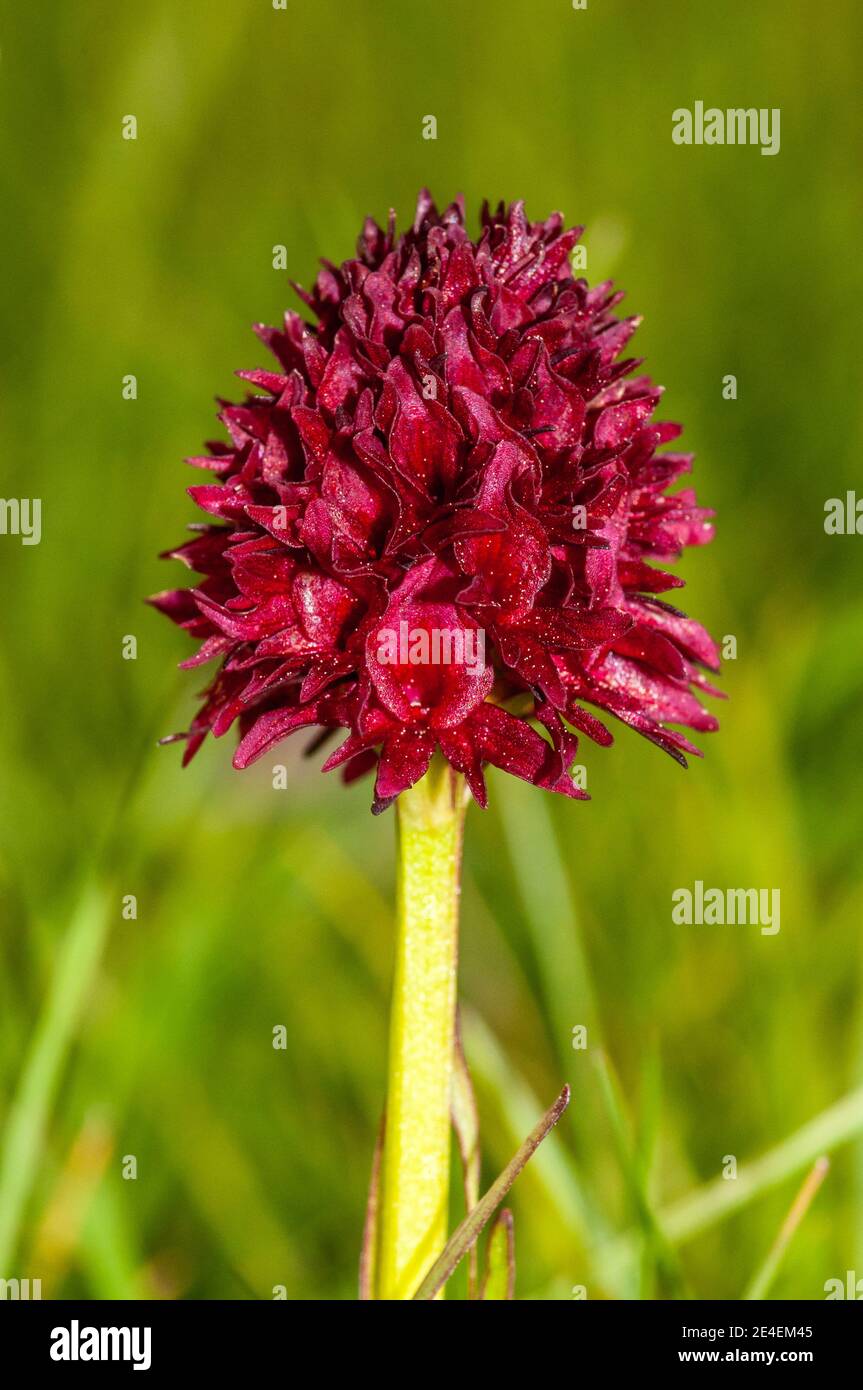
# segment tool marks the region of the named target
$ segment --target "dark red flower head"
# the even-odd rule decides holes
[[[279,368],[239,373],[260,392],[220,413],[231,440],[190,461],[214,476],[189,492],[211,520],[171,554],[204,577],[198,587],[161,593],[151,601],[203,643],[186,668],[214,660],[220,665],[187,735],[186,762],[210,731],[219,737],[237,721],[242,735],[233,765],[244,768],[297,728],[347,734],[324,768],[343,766],[347,780],[376,767],[375,811],[422,777],[436,749],[466,778],[478,803],[487,802],[482,768],[489,762],[549,790],[583,797],[569,775],[580,730],[606,746],[612,737],[586,705],[596,706],[635,728],[681,762],[697,750],[671,723],[709,731],[718,726],[693,691],[711,691],[702,668],[718,668],[717,649],[705,630],[658,596],[683,582],[647,561],[667,562],[713,533],[691,490],[666,491],[692,465],[690,456],[661,449],[681,433],[678,425],[653,421],[661,391],[622,353],[639,320],[614,316],[621,293],[574,278],[569,257],[582,229],[565,230],[560,215],[530,224],[521,202],[483,211],[481,236],[469,239],[461,199],[441,214],[423,191],[412,228],[397,239],[392,214],[386,231],[367,220],[354,259],[322,268],[312,293],[299,292],[318,325],[288,312],[283,329],[257,328]]]

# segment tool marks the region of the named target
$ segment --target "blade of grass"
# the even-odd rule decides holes
[[[552,1133],[535,1156],[530,1169],[533,1180],[538,1179],[543,1193],[565,1230],[586,1248],[590,1267],[605,1292],[614,1298],[631,1299],[637,1297],[637,1282],[633,1279],[629,1254],[623,1260],[605,1217],[582,1182],[569,1149],[559,1134]],[[515,1137],[525,1132],[540,1104],[534,1092],[504,1053],[493,1033],[478,1013],[464,1008],[462,1014],[467,1050],[474,1076],[493,1094],[509,1131]]]
[[[829,1158],[822,1156],[817,1159],[798,1192],[774,1242],[761,1266],[754,1275],[742,1296],[743,1301],[762,1300],[771,1286],[784,1256],[793,1237],[810,1207],[830,1167]]]
[[[863,1086],[827,1109],[803,1126],[794,1134],[759,1158],[739,1169],[736,1181],[716,1179],[677,1202],[659,1216],[668,1238],[676,1243],[690,1239],[708,1227],[793,1175],[824,1153],[828,1153],[863,1130]]]
[[[737,1177],[733,1182],[718,1177],[657,1213],[657,1219],[668,1241],[678,1244],[692,1239],[792,1176],[823,1154],[828,1153],[863,1132],[863,1086],[850,1093],[805,1124],[800,1129],[756,1160],[739,1168]],[[619,1279],[634,1259],[634,1234],[628,1231],[601,1254],[611,1277]]]
[[[490,1232],[487,1253],[487,1265],[481,1295],[482,1301],[508,1301],[514,1299],[515,1279],[514,1223],[511,1211],[505,1208],[499,1214]]]
[[[86,1115],[60,1167],[52,1190],[45,1204],[36,1228],[29,1256],[31,1267],[40,1271],[46,1298],[56,1298],[62,1281],[74,1259],[81,1233],[115,1148],[115,1137],[108,1117],[94,1109]]]
[[[599,1039],[599,1022],[589,967],[550,809],[534,797],[528,804],[527,792],[532,790],[515,783],[513,779],[503,779],[497,804],[509,858],[513,870],[551,1018],[555,1055],[562,1061],[571,1062],[570,1042],[573,1023],[587,1024],[593,1038]]]
[[[566,1109],[570,1096],[569,1086],[565,1086],[557,1099],[537,1124],[503,1171],[473,1209],[460,1224],[414,1295],[414,1300],[431,1300],[443,1286],[465,1254],[471,1247],[535,1151]]]
[[[601,1091],[610,1120],[623,1176],[642,1230],[647,1258],[655,1264],[673,1296],[686,1299],[692,1297],[681,1263],[666,1238],[655,1215],[648,1195],[643,1167],[633,1137],[629,1120],[626,1114],[620,1086],[610,1060],[604,1050],[598,1048],[591,1057],[598,1073]]]
[[[0,1158],[0,1269],[10,1268],[17,1244],[21,1219],[39,1168],[40,1155],[56,1090],[74,1038],[79,1019],[97,971],[108,930],[108,913],[102,896],[92,885],[84,892],[60,948],[53,978],[29,1047],[16,1094],[10,1107]]]
[[[76,1253],[76,1260],[85,1274],[94,1298],[112,1301],[146,1299],[154,1296],[152,1284],[142,1263],[138,1248],[140,1233],[117,1185],[108,1181],[101,1184],[88,1215]]]
[[[635,1144],[638,1167],[648,1191],[650,1186],[650,1179],[657,1142],[662,1104],[662,1067],[658,1044],[655,1039],[646,1046],[641,1070],[639,1096],[639,1124]]]
[[[655,1040],[646,1046],[640,1081],[638,1132],[636,1136],[634,1158],[651,1211],[655,1212],[656,1206],[653,1189],[654,1175],[654,1164],[662,1105],[662,1075],[659,1049]],[[650,1300],[655,1297],[656,1265],[653,1249],[646,1243],[641,1263],[639,1293],[641,1300]]]
[[[212,1237],[219,1242],[234,1274],[244,1282],[255,1297],[269,1297],[276,1283],[284,1284],[290,1292],[303,1287],[301,1265],[279,1211],[245,1147],[207,1098],[202,1078],[196,1072],[183,1070],[178,1062],[170,1078],[165,1078],[150,1118],[160,1126],[167,1156],[172,1160],[174,1171],[184,1184],[190,1202],[209,1227]],[[209,1162],[201,1163],[201,1152],[209,1154]]]
[[[480,1172],[481,1166],[478,1110],[461,1038],[460,1020],[457,1015],[452,1084],[452,1118],[462,1165],[465,1212],[469,1214],[479,1199]],[[468,1300],[476,1298],[478,1278],[478,1253],[475,1245],[468,1255]]]
[[[516,1136],[524,1133],[540,1105],[533,1091],[503,1052],[495,1036],[480,1016],[472,1010],[463,1009],[462,1016],[467,1053],[470,1057],[473,1074],[492,1091],[500,1107],[511,1135]],[[553,1134],[537,1155],[530,1171],[541,1180],[546,1194],[563,1222],[579,1239],[598,1242],[609,1237],[609,1232],[600,1213],[594,1208],[583,1191],[569,1153]]]

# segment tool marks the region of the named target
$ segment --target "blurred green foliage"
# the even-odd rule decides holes
[[[0,1275],[43,1277],[45,1296],[263,1297],[353,1298],[366,1184],[384,1087],[393,886],[392,815],[371,819],[367,784],[345,790],[289,745],[290,791],[273,791],[270,762],[235,775],[226,745],[208,744],[188,771],[154,739],[188,722],[196,679],[173,669],[190,648],[140,597],[182,578],[157,558],[194,518],[181,459],[214,433],[212,396],[238,393],[233,369],[265,364],[249,326],[295,302],[271,247],[286,244],[291,277],[309,282],[318,256],[348,256],[365,213],[408,220],[421,183],[444,202],[463,190],[474,226],[482,198],[523,198],[535,218],[557,208],[585,226],[590,281],[614,275],[645,322],[635,341],[695,452],[698,494],[720,514],[716,544],[684,559],[685,607],[739,646],[724,672],[723,729],[688,773],[624,730],[611,751],[582,747],[592,804],[563,803],[492,775],[492,809],[468,814],[461,987],[483,1126],[485,1183],[500,1169],[566,1079],[574,1090],[569,1114],[513,1192],[519,1297],[568,1298],[577,1284],[590,1295],[739,1297],[766,1255],[805,1169],[767,1185],[726,1217],[664,1230],[662,1216],[736,1156],[742,1168],[863,1083],[860,816],[861,540],[824,535],[823,502],[862,483],[859,391],[861,14],[855,2],[594,0],[581,12],[564,0],[289,0],[283,13],[266,0],[4,3],[0,25],[2,495],[43,498],[41,545],[0,537],[3,592],[0,706],[2,973],[0,980]],[[858,1109],[827,1131],[847,1138],[770,1291],[819,1299],[826,1279],[863,1267],[863,1139]],[[782,152],[672,145],[671,111],[694,103],[781,108]],[[781,888],[782,931],[672,925],[671,891],[694,883]],[[587,1023],[591,1048],[572,1050],[572,1026]],[[121,660],[123,635],[138,636],[138,660]],[[124,374],[138,376],[138,401],[121,399]],[[125,114],[138,117],[138,141],[120,139]],[[738,400],[722,400],[724,374],[738,376]],[[137,921],[121,917],[123,895],[137,895]],[[123,1156],[137,1156],[137,1181],[122,1180]],[[420,136],[427,113],[438,119],[437,141]],[[272,1048],[274,1025],[287,1028],[287,1051]]]

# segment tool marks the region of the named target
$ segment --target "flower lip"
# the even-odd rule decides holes
[[[531,223],[521,203],[483,208],[480,235],[470,238],[460,199],[441,212],[423,189],[412,228],[397,238],[393,216],[385,230],[366,220],[354,260],[324,265],[311,292],[300,292],[310,317],[288,312],[282,327],[255,329],[276,359],[274,367],[240,372],[251,393],[219,416],[229,436],[189,462],[211,476],[188,491],[208,517],[185,544],[168,553],[202,576],[196,587],[157,594],[151,602],[202,643],[184,667],[216,660],[220,666],[185,737],[187,762],[206,736],[240,726],[236,766],[245,767],[297,728],[347,733],[324,767],[341,766],[347,780],[376,768],[374,809],[381,810],[422,774],[436,749],[466,778],[476,799],[485,804],[484,768],[491,763],[549,790],[583,796],[569,775],[580,731],[602,745],[612,736],[587,704],[626,723],[683,763],[694,747],[672,724],[706,731],[717,727],[698,697],[717,694],[702,672],[718,669],[718,649],[703,627],[657,596],[682,582],[660,566],[712,538],[711,512],[699,507],[692,489],[670,490],[691,467],[691,456],[665,451],[680,427],[654,418],[662,391],[622,354],[640,320],[614,315],[621,296],[608,282],[591,288],[573,274],[570,257],[582,229],[566,230],[559,215]]]
[[[463,618],[456,605],[421,601],[399,602],[397,595],[377,629],[369,633],[366,649],[366,666],[377,696],[388,711],[406,723],[422,721],[437,729],[459,724],[490,693],[494,680],[494,669],[485,660],[485,631],[474,622]]]

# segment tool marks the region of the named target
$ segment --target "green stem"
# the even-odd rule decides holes
[[[465,801],[463,781],[437,760],[422,780],[398,799],[398,919],[391,1022],[389,1073],[380,1232],[378,1298],[394,1300],[410,1299],[447,1241],[452,1077],[454,1055],[461,847]]]

